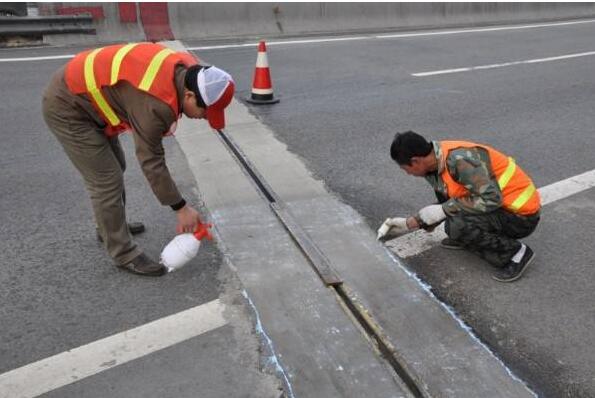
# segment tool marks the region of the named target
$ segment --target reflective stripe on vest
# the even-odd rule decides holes
[[[192,54],[181,52],[175,52],[161,45],[153,43],[129,43],[131,44],[113,45],[78,53],[66,66],[64,74],[66,84],[72,94],[86,94],[94,107],[106,124],[105,133],[108,137],[116,135],[130,128],[127,121],[118,116],[114,109],[115,104],[109,103],[104,95],[103,89],[125,82],[133,87],[150,95],[168,105],[175,116],[179,117],[181,111],[175,77],[176,66],[181,65],[187,67],[197,64],[197,60]]]
[[[503,190],[507,185],[516,170],[516,164],[513,158],[512,157],[508,157],[509,162],[507,167],[504,173],[499,177],[498,182],[500,189]]]
[[[440,143],[444,163],[451,150],[459,148],[482,148],[488,152],[493,172],[496,176],[498,184],[503,196],[502,202],[503,207],[515,213],[526,215],[536,213],[540,207],[540,201],[539,194],[531,180],[517,164],[513,158],[504,155],[489,146],[462,141],[442,141]],[[441,177],[445,184],[448,197],[455,198],[463,197],[469,195],[469,191],[462,185],[453,179],[445,165]]]
[[[122,48],[117,51],[114,57],[112,63],[111,74],[110,85],[117,83],[119,75],[120,67],[123,59],[129,51],[139,44],[137,43],[132,43],[122,47]]]
[[[117,116],[114,110],[109,104],[96,84],[94,69],[94,62],[96,54],[104,48],[99,48],[88,54],[85,60],[84,74],[86,86],[89,93],[93,98],[102,112],[106,117],[111,126],[117,126],[121,124],[121,120]],[[144,91],[149,91],[166,57],[175,53],[170,49],[166,48],[157,53],[153,58],[149,64],[138,88]],[[134,43],[124,46],[116,52],[112,62],[110,80],[110,84],[115,84],[118,80],[121,63],[126,54],[139,44]]]
[[[144,91],[149,91],[154,80],[164,61],[166,57],[174,53],[174,51],[168,49],[164,49],[157,53],[151,61],[140,83],[139,88]]]
[[[512,203],[510,206],[513,211],[517,212],[522,206],[526,204],[534,193],[536,189],[533,183],[531,183]],[[506,169],[504,173],[499,177],[498,182],[501,191],[504,191],[510,180],[513,176],[516,170],[516,165],[515,161],[512,157],[508,157],[508,164]]]
[[[518,212],[520,208],[521,208],[530,200],[534,193],[535,193],[536,189],[533,183],[531,183],[513,202],[510,206],[513,211]]]
[[[87,55],[84,64],[84,74],[86,87],[88,92],[93,98],[103,114],[105,115],[111,125],[116,126],[120,124],[121,122],[101,92],[100,88],[96,84],[94,69],[94,62],[96,54],[102,49],[96,49]]]

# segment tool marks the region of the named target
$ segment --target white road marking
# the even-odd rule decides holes
[[[273,41],[267,42],[267,46],[279,45],[304,44],[343,41],[351,41],[369,39],[393,39],[442,35],[446,35],[470,33],[476,33],[498,31],[527,29],[549,27],[554,27],[580,24],[595,23],[595,20],[583,20],[579,21],[574,21],[513,26],[505,26],[485,28],[451,30],[447,30],[424,32],[391,34],[370,36],[353,36],[337,38],[312,39],[283,41]],[[214,46],[189,47],[188,50],[205,50],[250,47],[255,47],[259,43],[246,43],[244,44],[220,45]]]
[[[67,55],[45,56],[33,57],[11,58],[0,58],[0,62],[18,62],[35,61],[46,60],[65,59],[74,58],[74,54],[67,54]]]
[[[595,20],[586,20],[562,22],[512,26],[505,26],[485,28],[431,31],[427,32],[390,34],[382,35],[356,36],[350,36],[334,38],[311,39],[280,41],[267,41],[267,46],[283,45],[304,44],[346,41],[382,39],[394,39],[458,34],[487,32],[524,29],[565,26],[572,25],[594,23]],[[0,62],[18,62],[47,60],[66,59],[73,58],[75,54],[68,54],[66,55],[12,58],[0,58]],[[198,51],[239,48],[246,47],[256,47],[258,43],[251,43],[188,47],[187,51]]]
[[[268,46],[283,45],[302,44],[319,43],[328,42],[351,41],[367,39],[373,39],[373,37],[361,36],[352,36],[348,37],[335,38],[315,39],[295,40],[287,41],[266,41],[267,48]],[[257,47],[259,43],[245,43],[243,44],[220,45],[214,46],[210,46],[188,47],[187,49],[190,51],[201,50],[224,49],[232,48],[251,47]]]
[[[565,198],[591,188],[595,187],[595,170],[592,170],[549,185],[541,188],[539,190],[542,202],[545,205]]]
[[[386,243],[386,246],[397,255],[402,258],[412,257],[434,247],[439,244],[441,240],[447,237],[444,228],[444,224],[442,224],[431,233],[420,230],[408,234],[392,240]],[[582,174],[565,179],[538,189],[541,196],[542,205],[546,205],[565,198],[591,188],[595,187],[595,169]]]
[[[511,26],[507,26],[484,28],[468,29],[452,30],[429,32],[412,33],[402,34],[378,35],[374,37],[382,39],[397,38],[403,38],[424,36],[443,35],[474,33],[488,32],[508,30],[512,30],[529,29],[547,27],[567,26],[568,25],[592,23],[595,22],[595,20],[589,20],[573,21],[554,23],[533,24],[527,25]]]
[[[227,323],[223,316],[224,305],[217,299],[210,302],[123,332],[21,367],[0,375],[0,397],[23,398],[32,398],[133,360],[221,327]]]
[[[556,61],[568,59],[595,55],[595,51],[588,52],[578,53],[551,57],[518,61],[509,62],[497,64],[475,66],[433,71],[413,73],[411,75],[415,77],[422,77],[445,74],[465,72],[477,70],[499,68],[523,64],[527,64]]]

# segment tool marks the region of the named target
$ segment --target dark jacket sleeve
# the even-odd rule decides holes
[[[142,170],[154,193],[162,205],[172,205],[180,202],[182,197],[172,177],[166,164],[164,147],[162,142],[164,133],[168,131],[176,120],[173,112],[168,105],[145,93],[139,92],[130,86],[128,90],[135,90],[134,97],[126,106],[127,118],[133,130],[133,138],[135,143],[136,155]],[[126,98],[126,93],[120,93]]]
[[[488,153],[484,149],[476,148],[465,148],[451,151],[446,160],[446,165],[450,174],[456,182],[462,185],[469,191],[469,195],[459,198],[452,198],[442,205],[447,215],[452,215],[460,211],[472,214],[479,214],[488,213],[496,210],[502,206],[502,194],[497,181],[492,172]]]

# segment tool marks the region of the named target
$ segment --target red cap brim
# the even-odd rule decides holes
[[[223,109],[216,109],[209,106],[206,111],[206,117],[211,127],[212,128],[217,130],[225,128],[225,118]]]
[[[229,83],[221,97],[214,103],[206,108],[206,117],[209,123],[212,128],[217,130],[225,128],[225,118],[224,111],[231,101],[233,97],[235,88],[233,81]]]

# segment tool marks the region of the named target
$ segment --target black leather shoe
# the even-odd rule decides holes
[[[441,247],[452,250],[459,250],[464,249],[464,248],[460,242],[453,239],[447,237],[440,242]]]
[[[130,222],[127,224],[131,234],[135,235],[138,234],[145,232],[145,227],[143,223],[141,222]],[[98,228],[96,228],[96,233],[97,239],[99,242],[103,242],[103,239],[100,234]]]
[[[126,270],[132,273],[140,275],[149,276],[161,276],[167,273],[167,268],[161,264],[157,263],[149,258],[143,252],[140,255],[136,257],[130,262],[123,265],[119,265],[118,267]]]
[[[492,278],[498,281],[503,282],[512,282],[520,278],[534,258],[534,253],[530,247],[526,245],[526,250],[520,262],[518,263],[512,261],[507,265],[503,268],[496,270],[492,276]]]
[[[128,226],[130,233],[134,235],[139,234],[145,232],[145,227],[143,223],[141,222],[128,222]]]

